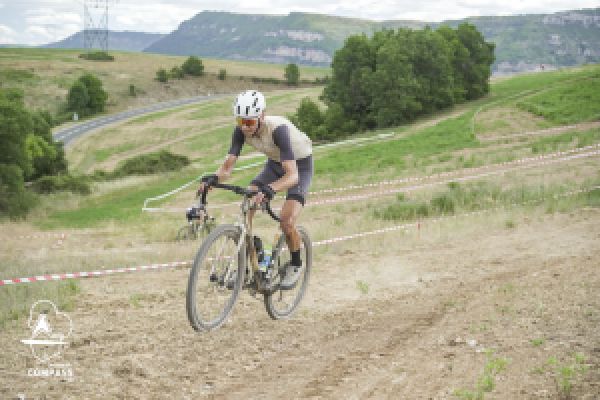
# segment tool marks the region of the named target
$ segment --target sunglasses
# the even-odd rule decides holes
[[[251,127],[255,126],[257,124],[258,120],[257,118],[250,118],[250,119],[238,117],[236,118],[238,126],[242,126]]]

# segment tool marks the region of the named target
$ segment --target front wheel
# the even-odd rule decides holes
[[[302,226],[297,228],[301,238],[301,257],[303,261],[303,266],[301,270],[296,284],[292,289],[284,290],[277,285],[283,277],[285,266],[291,259],[291,254],[286,244],[284,235],[281,235],[276,247],[279,253],[277,257],[274,261],[272,282],[275,290],[264,295],[264,301],[267,312],[272,319],[279,319],[288,318],[293,315],[303,298],[308,286],[312,264],[312,243],[308,234]]]
[[[186,297],[186,306],[188,319],[192,327],[198,331],[214,330],[225,322],[235,303],[241,290],[245,271],[245,245],[238,252],[237,247],[241,237],[241,230],[235,225],[221,225],[213,230],[205,239],[196,256],[190,272]]]

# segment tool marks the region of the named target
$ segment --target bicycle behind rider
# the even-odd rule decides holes
[[[247,143],[268,157],[263,169],[251,182],[249,188],[260,192],[252,200],[258,205],[266,199],[271,200],[277,192],[287,190],[286,198],[280,213],[280,225],[291,253],[291,262],[287,267],[285,275],[280,285],[282,289],[293,288],[300,275],[302,264],[300,253],[301,239],[296,228],[296,224],[306,200],[313,173],[312,144],[310,139],[287,119],[280,116],[270,116],[265,114],[266,102],[264,95],[256,90],[248,90],[237,96],[233,105],[233,112],[237,123],[232,136],[232,143],[225,161],[214,174],[203,177],[199,191],[203,191],[206,186],[229,179],[244,144]],[[251,224],[255,211],[249,213],[249,223]]]

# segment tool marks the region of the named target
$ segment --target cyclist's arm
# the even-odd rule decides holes
[[[217,171],[216,174],[219,178],[219,181],[222,182],[230,178],[235,164],[239,156],[245,140],[244,136],[240,128],[236,127],[233,132],[231,145],[227,156],[224,162],[221,166]]]
[[[216,172],[216,174],[219,178],[219,182],[223,182],[229,179],[230,177],[238,157],[232,154],[228,154],[223,164],[219,168]]]
[[[297,184],[299,179],[298,173],[297,164],[295,160],[286,160],[281,163],[285,173],[281,178],[270,184],[274,191],[278,192],[289,188]]]

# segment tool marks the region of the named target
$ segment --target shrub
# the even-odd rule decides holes
[[[135,85],[131,84],[129,86],[129,95],[133,97],[137,96],[137,94]]]
[[[185,74],[182,68],[178,66],[173,66],[175,67],[172,67],[169,74],[171,78],[178,79],[183,79],[185,75]]]
[[[25,190],[22,170],[16,165],[4,164],[0,164],[0,216],[8,216],[12,218],[24,216],[27,212],[34,204],[36,200],[35,196],[31,193]]]
[[[160,68],[156,73],[156,80],[160,82],[165,83],[167,82],[169,77],[167,72],[164,68]]]
[[[193,76],[202,76],[204,73],[204,67],[202,61],[198,58],[194,56],[190,56],[182,65],[182,69],[185,74]]]
[[[93,52],[83,53],[79,55],[79,58],[95,61],[114,61],[114,56],[111,55],[106,52],[102,51],[96,51],[98,52]]]
[[[88,195],[91,191],[86,177],[77,177],[69,175],[56,175],[54,176],[45,176],[38,179],[31,185],[32,190],[41,194],[46,194],[61,191],[69,191],[76,193]]]
[[[186,156],[174,154],[164,150],[159,152],[144,154],[128,159],[121,163],[112,174],[113,177],[121,177],[131,175],[144,175],[179,170],[185,166],[189,165],[190,161]]]
[[[217,76],[219,80],[225,80],[227,74],[225,69],[220,69],[218,74]]]

